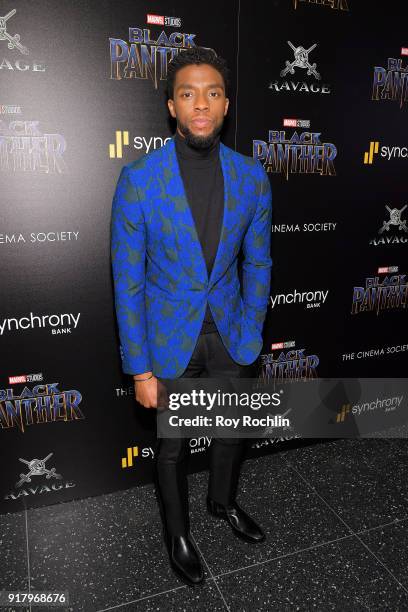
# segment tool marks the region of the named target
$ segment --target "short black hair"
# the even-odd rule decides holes
[[[175,74],[182,68],[188,65],[208,64],[217,70],[223,78],[226,96],[228,95],[230,81],[229,70],[226,61],[221,57],[217,55],[213,49],[196,46],[179,52],[168,64],[167,77],[167,95],[169,99],[173,99],[174,93]]]

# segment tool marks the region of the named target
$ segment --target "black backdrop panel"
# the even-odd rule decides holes
[[[121,166],[163,144],[175,129],[168,117],[164,87],[167,61],[184,46],[195,44],[213,48],[228,61],[232,75],[231,103],[223,137],[224,143],[247,155],[257,155],[261,149],[291,157],[287,174],[273,158],[264,160],[273,189],[272,279],[270,304],[264,331],[265,343],[259,362],[261,375],[282,351],[298,349],[314,357],[315,369],[304,376],[404,376],[406,371],[406,302],[376,311],[352,306],[354,287],[366,287],[367,279],[395,276],[402,285],[407,268],[406,189],[407,103],[404,96],[407,41],[402,0],[379,3],[334,0],[330,2],[291,1],[206,3],[205,8],[188,3],[106,1],[6,1],[1,6],[9,39],[0,41],[1,314],[0,429],[0,513],[99,494],[151,481],[155,436],[154,414],[135,405],[131,378],[121,373],[109,254],[111,200]],[[304,172],[294,149],[296,136],[308,131],[311,157],[321,142],[332,157],[320,172]],[[389,97],[372,100],[374,66],[387,68],[389,57],[401,61],[395,76],[377,90]],[[205,468],[210,439],[191,440],[192,470]],[[271,439],[266,446],[253,442],[248,453],[254,455],[299,442]],[[393,211],[402,221],[379,233]],[[370,141],[372,152],[371,163],[364,163],[364,153],[370,151]],[[135,61],[126,72],[128,53]]]

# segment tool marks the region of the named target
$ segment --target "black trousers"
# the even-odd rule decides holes
[[[189,521],[187,467],[188,451],[188,438],[158,438],[155,455],[155,485],[163,522],[168,534],[175,535],[185,535],[190,529]],[[241,461],[245,447],[245,440],[232,438],[213,438],[210,446],[208,496],[219,504],[230,505],[235,499],[239,477]],[[253,364],[243,366],[237,363],[231,358],[224,345],[218,331],[200,335],[189,363],[181,377],[215,377],[240,378],[253,376]]]

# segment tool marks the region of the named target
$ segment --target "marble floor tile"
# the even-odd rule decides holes
[[[335,611],[350,612],[402,611],[408,609],[408,592],[399,586],[392,577],[361,544],[357,538],[353,537],[297,554],[288,556],[244,570],[219,576],[217,581],[224,595],[231,612],[269,612],[273,610],[287,612],[315,610],[320,612]]]
[[[195,474],[190,481],[191,517],[192,531],[202,552],[214,574],[230,569],[235,569],[272,558],[284,553],[296,551],[324,542],[350,535],[350,530],[340,521],[311,489],[301,481],[295,472],[278,456],[271,455],[245,462],[242,469],[237,499],[242,508],[256,520],[265,532],[266,541],[258,544],[246,543],[235,536],[226,521],[214,518],[207,513],[205,505],[208,475],[204,473]]]

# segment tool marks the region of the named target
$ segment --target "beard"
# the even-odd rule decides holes
[[[218,125],[214,127],[213,131],[209,134],[205,136],[196,135],[184,124],[178,122],[178,128],[185,138],[187,144],[192,147],[196,149],[203,149],[211,147],[215,142],[221,131],[223,125],[223,121]]]

